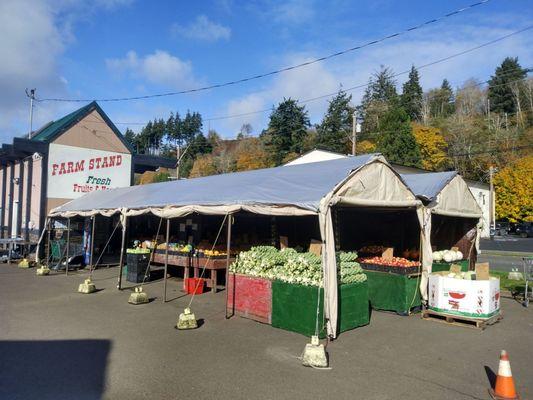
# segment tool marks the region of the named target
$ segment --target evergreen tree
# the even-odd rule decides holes
[[[152,154],[159,154],[159,151],[166,133],[166,123],[161,117],[160,119],[154,120],[153,127],[150,137],[150,149]]]
[[[141,154],[145,154],[147,153],[149,148],[150,148],[150,139],[152,135],[153,125],[152,121],[149,121],[142,129],[140,133],[137,137],[137,145],[138,153]]]
[[[421,155],[419,147],[413,134],[411,124],[408,116],[404,109],[400,107],[393,107],[382,118],[380,133],[378,140],[378,149],[385,157],[389,162],[396,163],[407,166],[421,167]]]
[[[192,113],[188,110],[185,116],[181,122],[181,135],[184,142],[187,143],[191,142],[201,132],[203,124],[202,120],[202,116],[197,112]]]
[[[441,116],[449,116],[454,112],[455,108],[455,101],[454,92],[448,80],[444,79],[441,85]]]
[[[129,145],[133,148],[134,152],[138,151],[137,150],[137,136],[134,131],[129,128],[127,128],[124,134],[124,138]]]
[[[369,81],[368,85],[365,91],[362,102],[363,106],[373,101],[378,101],[390,103],[396,100],[397,98],[396,82],[394,78],[394,74],[393,70],[382,65],[380,71],[373,74]]]
[[[420,84],[419,74],[416,68],[412,66],[409,76],[408,81],[403,84],[401,99],[401,104],[412,121],[417,121],[421,120],[422,114],[423,94],[423,90]]]
[[[324,149],[341,153],[345,153],[347,148],[348,142],[351,135],[354,109],[350,104],[352,96],[348,95],[344,91],[340,90],[338,94],[329,103],[327,112],[322,121],[317,127],[317,145]]]
[[[199,154],[204,154],[211,153],[213,150],[213,146],[203,134],[202,132],[199,132],[191,142],[192,154],[196,155]]]
[[[513,85],[526,78],[527,74],[527,70],[522,68],[519,63],[517,58],[506,57],[501,65],[497,67],[494,74],[489,81],[488,93],[488,97],[490,101],[490,110],[497,113],[514,113],[517,109],[515,96],[512,89]]]
[[[444,79],[442,83],[440,88],[433,89],[428,92],[429,104],[430,115],[434,117],[446,117],[452,114],[455,110],[455,102],[454,93],[452,88],[448,80]]]
[[[381,70],[373,74],[369,81],[368,85],[363,96],[361,107],[361,111],[363,119],[363,131],[366,133],[371,133],[379,130],[380,122],[380,118],[392,107],[397,107],[398,103],[398,95],[396,89],[396,82],[394,78],[394,72],[387,67],[381,66]]]
[[[308,114],[304,106],[298,106],[297,101],[289,98],[282,101],[272,112],[267,130],[263,132],[262,136],[265,137],[270,154],[275,164],[278,165],[282,163],[286,156],[292,153],[300,154],[302,152],[304,140],[307,133],[307,129],[310,125]]]

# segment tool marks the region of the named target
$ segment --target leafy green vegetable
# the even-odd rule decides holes
[[[277,279],[285,282],[305,285],[310,286],[323,286],[323,281],[322,264],[321,257],[309,252],[300,253],[293,249],[287,248],[280,251],[274,247],[270,246],[256,246],[245,252],[241,252],[234,263],[230,267],[230,272],[269,279]],[[340,283],[351,283],[364,282],[366,279],[366,275],[362,273],[360,265],[355,261],[357,258],[357,253],[338,253],[337,261]]]

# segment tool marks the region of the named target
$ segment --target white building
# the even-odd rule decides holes
[[[483,222],[482,237],[486,238],[490,237],[490,205],[489,200],[490,196],[489,185],[485,183],[466,179],[465,180],[468,186],[483,212]],[[347,157],[350,156],[342,154],[324,150],[315,149],[306,153],[284,165],[286,166],[323,161]],[[404,166],[396,164],[391,164],[397,172],[405,174],[412,173],[433,172],[417,168]]]

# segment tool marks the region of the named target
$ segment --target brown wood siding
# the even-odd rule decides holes
[[[113,130],[106,124],[104,120],[98,112],[94,110],[80,121],[58,137],[53,143],[77,147],[106,151],[130,154],[130,152],[127,148],[117,136]]]

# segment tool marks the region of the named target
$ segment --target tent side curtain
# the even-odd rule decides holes
[[[457,174],[442,190],[438,195],[436,203],[432,208],[432,213],[448,216],[454,216],[468,218],[482,218],[482,211],[463,178]]]
[[[101,215],[109,217],[117,213],[121,213],[125,216],[136,216],[150,213],[162,218],[177,218],[196,213],[208,215],[223,215],[236,213],[240,211],[245,211],[258,214],[277,216],[299,216],[318,215],[313,211],[291,206],[271,205],[261,205],[231,205],[209,206],[193,205],[178,207],[166,207],[162,208],[150,207],[139,209],[125,209],[103,210],[54,212],[50,213],[50,217],[60,217],[67,218],[77,216],[86,216]]]
[[[328,336],[336,337],[338,321],[338,291],[337,270],[335,250],[335,238],[331,214],[331,207],[337,204],[357,206],[396,207],[421,207],[421,203],[407,186],[402,179],[392,168],[381,155],[374,162],[366,164],[355,170],[341,182],[321,201],[319,219],[322,238],[322,254],[324,281],[324,314],[327,321]]]

